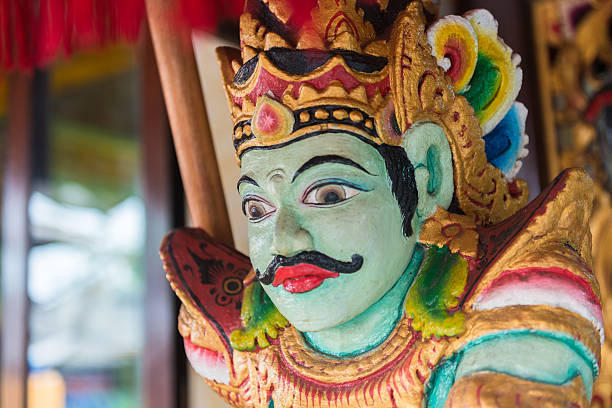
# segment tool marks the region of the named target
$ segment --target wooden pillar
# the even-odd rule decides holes
[[[26,381],[28,370],[26,355],[28,340],[28,302],[26,289],[27,269],[27,258],[30,247],[29,226],[27,209],[31,190],[32,153],[31,148],[31,111],[32,79],[29,75],[14,73],[9,76],[9,102],[8,118],[5,141],[5,163],[3,185],[2,231],[2,307],[1,378],[1,408],[26,408]]]
[[[173,2],[168,0],[146,0],[148,18],[169,119],[175,147],[188,204],[193,222],[197,226],[203,228],[214,237],[227,244],[233,244],[232,235],[209,125],[191,40],[191,33],[172,23],[172,16],[175,10],[172,6]]]

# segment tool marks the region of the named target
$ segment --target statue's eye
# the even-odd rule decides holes
[[[275,209],[273,206],[262,200],[257,198],[248,198],[243,201],[243,211],[249,220],[249,221],[256,222],[261,220],[274,213]]]
[[[306,204],[318,206],[331,206],[345,201],[357,195],[360,191],[357,189],[343,184],[333,183],[316,186],[308,190],[303,201]]]

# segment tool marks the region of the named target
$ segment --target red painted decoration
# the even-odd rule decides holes
[[[278,132],[280,123],[279,125],[280,120],[278,112],[269,104],[265,104],[261,106],[259,113],[257,117],[257,126],[262,133],[271,134]]]
[[[445,45],[445,56],[449,58],[451,62],[451,66],[446,74],[451,77],[454,84],[458,79],[464,75],[466,68],[461,59],[461,56],[466,54],[466,50],[464,44],[457,40],[452,38],[450,38]]]
[[[278,268],[276,272],[274,282],[271,284],[276,287],[282,284],[285,290],[291,293],[302,293],[310,291],[321,285],[326,279],[338,277],[338,273],[332,272],[314,265],[302,263],[294,266],[287,266]]]
[[[19,69],[26,71],[36,67],[43,67],[51,62],[59,55],[69,56],[72,52],[94,48],[121,41],[134,43],[138,40],[145,17],[145,0],[41,0],[35,8],[36,1],[30,0],[0,0],[0,69],[5,70]],[[168,24],[212,32],[216,32],[219,25],[228,22],[236,24],[243,9],[244,0],[170,0],[175,2],[176,16],[168,15]]]
[[[230,352],[229,336],[231,332],[241,327],[240,315],[244,290],[244,280],[251,269],[249,258],[237,251],[225,245],[215,241],[202,230],[195,228],[182,228],[169,233],[161,245],[160,251],[168,277],[177,292],[183,291],[188,298],[186,302],[191,302],[202,313],[217,332]]]

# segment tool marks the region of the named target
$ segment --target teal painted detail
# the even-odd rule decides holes
[[[560,341],[572,349],[588,363],[595,378],[599,373],[599,369],[596,358],[585,345],[581,343],[572,337],[566,334],[558,332],[548,332],[536,330],[526,330],[514,330],[506,331],[481,337],[470,343],[463,348],[463,350],[468,350],[476,346],[494,339],[501,338],[509,335],[514,336],[539,336]]]
[[[274,408],[274,401],[271,399],[269,403],[268,408]]]
[[[477,62],[473,76],[467,89],[463,94],[474,109],[477,117],[481,120],[481,115],[496,95],[500,87],[502,75],[491,59],[485,54],[479,53]]]
[[[426,158],[427,162],[427,166],[429,173],[429,177],[427,187],[427,193],[431,195],[436,195],[441,185],[442,179],[442,174],[440,162],[440,153],[438,147],[433,145],[428,149]]]
[[[446,402],[447,397],[455,380],[455,373],[462,353],[458,353],[443,361],[435,370],[432,374],[425,388],[425,400],[427,403],[426,408],[443,408]]]
[[[423,222],[435,212],[438,206],[447,209],[451,204],[455,189],[453,163],[451,151],[444,129],[432,122],[419,122],[414,124],[405,132],[403,145],[407,155],[415,170],[415,178],[418,189],[418,202],[415,219],[413,219],[413,228],[417,237]]]
[[[558,340],[540,336],[525,335],[516,337],[494,339],[476,346],[464,354],[457,369],[455,377],[457,379],[476,373],[486,371],[491,371],[503,373],[517,377],[550,384],[558,385],[565,384],[580,374],[590,399],[594,375],[587,361],[569,346]]]
[[[423,245],[417,244],[410,262],[404,273],[392,288],[379,301],[375,303],[364,312],[348,322],[329,329],[317,332],[303,332],[305,338],[313,348],[321,352],[338,357],[351,357],[372,350],[386,340],[403,315],[404,303],[408,289],[421,266],[424,256]]]
[[[512,330],[481,337],[465,346],[451,357],[442,361],[434,371],[425,389],[426,408],[436,408],[443,407],[451,388],[455,381],[463,376],[485,371],[503,373],[527,380],[557,385],[563,385],[580,375],[586,388],[587,394],[590,400],[593,380],[599,372],[596,358],[583,344],[570,336],[562,333],[527,330]],[[542,360],[537,359],[550,352],[554,352],[545,359],[551,370],[542,370]],[[511,355],[513,358],[499,364],[499,355],[504,356]],[[565,364],[565,370],[560,370],[554,364]],[[521,358],[525,358],[522,364],[516,364]]]

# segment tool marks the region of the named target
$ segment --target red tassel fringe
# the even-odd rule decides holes
[[[67,56],[76,51],[99,47],[122,40],[132,44],[138,40],[145,15],[145,0],[0,0],[0,70],[30,70],[35,67],[43,67],[51,62],[59,55],[63,54]],[[226,21],[237,21],[243,9],[244,0],[175,0],[178,23],[187,25],[191,28],[215,32],[219,23]]]
[[[144,0],[0,0],[0,70],[18,69],[27,71],[35,67],[42,67],[50,63],[60,54],[69,55],[75,51],[100,47],[112,42],[123,41],[133,43],[138,40],[145,15],[145,7]]]
[[[100,47],[112,42],[123,41],[133,43],[138,40],[145,15],[145,0],[0,0],[0,71],[16,69],[29,70],[35,67],[43,67],[62,54],[68,56],[75,51]],[[215,33],[221,24],[227,22],[237,22],[244,7],[245,0],[170,0],[175,2],[176,15],[168,17],[175,22],[192,28]],[[310,12],[318,0],[293,0],[293,14],[292,23],[301,26],[310,18]],[[373,0],[361,0],[368,2]]]

